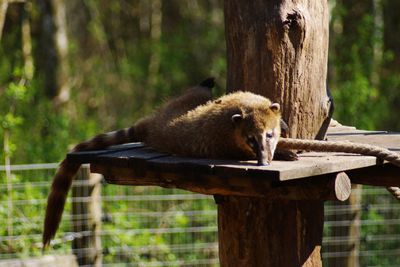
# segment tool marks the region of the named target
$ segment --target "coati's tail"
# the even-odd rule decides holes
[[[72,182],[75,175],[80,168],[80,164],[72,163],[65,159],[61,163],[59,168],[57,171],[52,184],[50,193],[48,197],[45,219],[43,237],[43,246],[45,247],[49,244],[51,239],[54,237],[59,225],[63,211],[67,195]],[[145,128],[146,120],[141,120],[132,127],[108,133],[98,135],[91,139],[75,146],[72,152],[75,152],[87,150],[100,149],[113,145],[125,143],[143,141],[145,133]]]
[[[400,155],[387,149],[376,146],[365,144],[348,142],[344,141],[329,141],[307,140],[301,139],[281,138],[278,143],[278,148],[283,149],[292,149],[305,150],[325,152],[338,152],[353,153],[377,157],[381,159],[389,161],[391,163],[400,167]]]
[[[50,241],[54,236],[58,228],[64,208],[66,198],[74,176],[80,167],[80,164],[73,164],[64,159],[61,163],[59,168],[57,171],[52,184],[50,193],[48,197],[45,220],[44,224],[43,241],[43,247],[49,246]]]
[[[87,141],[81,143],[75,146],[72,151],[75,152],[80,151],[97,149],[104,148],[109,146],[114,145],[131,142],[136,142],[143,141],[143,135],[141,127],[139,127],[141,123],[140,124],[140,120],[135,126],[115,131],[107,133],[100,134]]]
[[[45,218],[43,237],[43,244],[45,248],[54,236],[58,228],[61,218],[66,198],[73,179],[81,164],[70,163],[67,159],[64,159],[61,164],[55,175],[49,196],[47,206]],[[75,152],[87,150],[101,149],[113,145],[132,142],[144,142],[147,136],[148,127],[154,122],[154,118],[151,116],[140,120],[132,127],[108,133],[98,135],[89,140],[76,145],[72,151]],[[199,105],[204,104],[212,98],[210,89],[215,85],[214,78],[210,77],[201,82],[200,85],[193,88],[197,91],[190,90],[180,98],[175,99],[175,101],[170,101],[163,111],[165,113],[171,112],[174,108],[178,107],[180,111],[175,113],[181,113],[194,108]],[[199,86],[207,89],[205,94],[203,90],[199,90]]]

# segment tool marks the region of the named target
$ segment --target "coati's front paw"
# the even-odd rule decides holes
[[[274,159],[277,160],[294,161],[298,160],[298,154],[290,150],[283,150],[277,149],[274,154]]]

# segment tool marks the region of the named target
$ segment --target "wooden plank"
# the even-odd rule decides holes
[[[149,147],[139,147],[134,149],[114,151],[116,152],[98,155],[92,162],[93,163],[123,167],[127,167],[131,168],[134,172],[136,176],[141,177],[145,176],[149,160],[168,156],[168,154],[157,151]]]
[[[167,188],[179,188],[194,192],[211,195],[260,197],[264,197],[273,200],[340,200],[342,201],[348,198],[351,186],[349,178],[344,173],[318,176],[308,179],[303,179],[284,182],[273,181],[266,179],[250,179],[247,177],[234,177],[230,176],[224,177],[198,173],[188,176],[183,173],[171,173],[163,171],[160,172],[148,170],[140,176],[132,167],[109,166],[105,166],[101,164],[91,164],[91,172],[102,173],[108,183],[124,185],[148,185],[159,186]]]
[[[186,176],[195,176],[199,174],[212,175],[214,174],[214,165],[224,161],[220,160],[207,159],[195,158],[188,158],[176,156],[167,156],[165,157],[160,157],[152,159],[147,162],[148,166],[152,171],[161,172],[165,171],[166,172],[174,172],[179,173]]]
[[[0,267],[27,267],[25,266],[34,267],[79,267],[77,260],[75,255],[67,253],[63,255],[48,255],[29,258],[19,259],[10,259],[0,260]]]
[[[335,132],[352,132],[361,131],[357,129],[355,128],[357,127],[350,126],[346,126],[339,124],[333,124],[332,121],[333,121],[331,118],[331,124],[327,131],[327,134]]]
[[[124,144],[113,146],[111,146],[105,149],[85,151],[73,152],[67,154],[67,159],[73,162],[82,163],[80,164],[90,163],[96,160],[97,156],[109,153],[112,153],[116,151],[121,151],[125,150],[141,148],[145,146],[143,143],[126,143],[128,144]]]
[[[108,183],[124,185],[150,185],[159,186],[167,188],[178,188],[187,190],[198,193],[213,195],[226,195],[253,196],[262,197],[264,192],[271,188],[271,181],[265,180],[257,184],[257,191],[253,189],[255,185],[251,179],[236,177],[231,177],[227,179],[211,175],[207,175],[199,173],[193,176],[187,176],[179,173],[159,172],[147,170],[146,172],[137,172],[134,168],[117,166],[106,166],[103,164],[91,164],[91,171],[102,174],[104,175],[105,179]]]
[[[255,161],[214,160],[186,158],[170,156],[147,147],[137,149],[120,151],[98,155],[95,163],[112,164],[113,166],[130,167],[136,171],[137,175],[144,176],[147,171],[179,173],[188,176],[199,174],[212,175],[223,177],[242,177],[255,179],[259,178],[274,181],[278,180],[283,181],[338,172],[358,168],[375,165],[377,164],[377,158],[350,154],[332,153],[306,153],[300,154],[298,161],[291,162],[283,161],[273,161],[271,165],[267,166],[257,166]]]
[[[352,142],[363,143],[383,147],[393,151],[400,151],[400,133],[396,133],[374,132],[367,131],[362,133],[357,134],[337,135],[329,135],[329,140],[334,141],[347,141]]]
[[[164,172],[171,173],[177,173],[182,176],[188,177],[202,175],[210,175],[224,177],[237,177],[251,179],[266,179],[272,181],[285,181],[350,170],[374,166],[382,163],[374,157],[342,153],[335,153],[309,152],[299,154],[299,160],[294,162],[280,161],[273,161],[271,165],[267,166],[257,166],[255,161],[242,161],[188,158],[173,156],[155,150],[144,146],[140,143],[115,146],[105,150],[79,152],[70,154],[68,158],[83,163],[87,162],[103,164],[112,164],[113,166],[128,167],[132,168],[138,176],[143,177],[147,172],[160,173]],[[378,145],[389,148],[395,151],[400,151],[400,133],[386,133],[366,131],[354,131],[346,135],[334,135],[330,136],[330,140],[348,140],[352,142],[361,142]],[[347,130],[345,127],[340,129]]]
[[[141,148],[147,146],[144,143],[140,142],[135,142],[133,143],[128,143],[116,145],[111,146],[106,149],[109,150],[115,150],[113,151],[120,150],[124,150],[137,148]]]
[[[251,181],[249,173],[245,172],[241,175],[235,176],[228,173],[217,173],[218,166],[235,165],[247,170],[246,166],[247,162],[234,161],[230,160],[200,159],[185,158],[173,156],[154,159],[148,161],[148,175],[163,176],[164,172],[173,173],[180,178],[179,183],[186,184],[186,181],[195,180],[190,184],[202,183],[202,186],[206,188],[206,192],[211,189],[213,190],[213,194],[221,194],[226,195],[225,189],[229,194],[244,195],[249,195],[247,188],[252,188],[257,182],[256,177]],[[258,182],[258,186],[256,187],[259,191],[255,193],[251,191],[250,195],[254,196],[255,195],[261,196],[265,194],[265,190],[270,188],[270,184],[272,180],[277,180],[277,176],[270,176],[271,179],[266,179],[263,176],[263,180]],[[175,176],[170,175],[168,180],[165,182],[178,182]],[[209,178],[213,181],[201,181]],[[250,164],[255,165],[255,163]]]
[[[347,171],[347,173],[353,183],[360,184],[378,186],[400,186],[400,171],[399,167],[389,164],[384,164],[386,165],[373,166],[357,169]]]
[[[110,153],[102,154],[96,157],[96,162],[111,163],[115,165],[116,164],[124,166],[129,166],[140,167],[141,164],[146,164],[146,162],[150,160],[168,156],[170,154],[163,153],[149,147],[137,147],[139,148],[125,150],[121,150]]]
[[[327,133],[328,137],[333,136],[338,136],[353,135],[357,135],[374,134],[386,134],[389,132],[385,131],[375,131],[357,130],[352,130],[345,129],[337,131],[332,131]]]
[[[252,164],[247,164],[240,163],[220,165],[216,164],[214,167],[216,175],[246,176],[251,178],[262,177],[266,179],[279,179],[280,181],[284,181],[338,172],[345,171],[351,169],[375,165],[377,164],[377,159],[374,157],[369,157],[352,154],[309,152],[300,154],[298,161],[274,161],[268,166],[256,166],[255,162]]]
[[[299,160],[294,162],[280,161],[273,161],[271,165],[267,166],[257,166],[255,161],[210,160],[206,159],[199,159],[176,157],[161,153],[149,148],[140,148],[140,149],[120,151],[106,154],[101,154],[97,156],[95,162],[105,164],[111,164],[115,166],[128,167],[135,169],[137,174],[143,176],[147,170],[162,172],[180,173],[189,176],[193,175],[197,173],[204,174],[210,174],[223,177],[242,177],[254,179],[264,179],[284,181],[350,170],[376,165],[380,162],[374,157],[340,153],[331,153],[313,152],[303,153],[299,155]]]

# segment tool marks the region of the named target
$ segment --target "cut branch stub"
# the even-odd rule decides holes
[[[349,178],[346,173],[342,172],[339,172],[333,180],[332,178],[332,182],[334,182],[334,189],[332,193],[333,200],[345,201],[346,200],[350,197],[351,191],[351,182]]]
[[[313,178],[302,179],[280,183],[264,194],[270,200],[322,200],[320,201],[333,200],[344,201],[349,198],[351,191],[351,182],[348,176],[343,172],[340,173],[321,176],[317,176]]]

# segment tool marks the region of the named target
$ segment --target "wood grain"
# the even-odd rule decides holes
[[[314,139],[323,121],[328,115],[330,103],[326,93],[327,58],[328,46],[328,25],[329,15],[326,1],[304,1],[272,0],[268,1],[255,0],[251,1],[226,1],[224,10],[225,16],[228,68],[227,85],[227,91],[245,90],[260,94],[267,97],[281,105],[285,122],[290,126],[290,137],[307,138]]]
[[[237,197],[222,197],[218,206],[219,252],[221,266],[315,266],[320,264],[320,252],[322,240],[322,224],[318,222],[323,220],[323,201],[261,201],[255,198]],[[314,220],[307,219],[312,217]]]
[[[203,173],[193,173],[189,175],[187,171],[179,172],[174,172],[158,171],[147,169],[145,173],[132,167],[110,166],[105,167],[103,164],[91,164],[91,171],[103,174],[107,182],[111,184],[145,186],[159,186],[167,188],[178,188],[198,193],[211,195],[234,196],[260,197],[272,200],[338,200],[343,201],[349,197],[351,185],[349,178],[343,173],[326,175],[313,177],[312,179],[302,179],[285,182],[273,181],[261,178],[253,179],[246,177],[224,176],[215,176],[211,172],[207,174]]]

